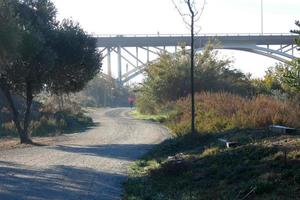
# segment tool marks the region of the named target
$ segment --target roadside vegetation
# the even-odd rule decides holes
[[[196,136],[187,135],[169,140],[162,143],[140,160],[134,163],[131,167],[129,180],[124,185],[126,192],[123,199],[151,199],[155,200],[162,199],[178,200],[187,199],[187,200],[212,199],[298,199],[300,190],[300,151],[299,147],[300,141],[299,136],[273,134],[264,129],[242,129],[240,130],[232,130],[221,133],[207,134],[200,134]],[[240,142],[240,146],[235,148],[226,148],[225,145],[219,142],[217,138],[225,138]]]
[[[173,132],[173,138],[166,141],[156,147],[149,153],[131,166],[130,177],[124,185],[126,191],[123,198],[128,200],[147,199],[188,199],[298,199],[300,194],[300,138],[298,132],[291,134],[272,133],[267,129],[271,125],[281,125],[300,129],[299,78],[299,58],[289,64],[278,64],[268,69],[264,78],[260,79],[254,79],[250,76],[231,68],[232,61],[220,59],[212,44],[208,44],[205,50],[195,56],[196,124],[197,135],[191,135],[191,110],[189,88],[189,54],[184,48],[176,55],[163,54],[158,62],[152,64],[145,73],[147,77],[138,91],[137,97],[137,110],[134,116],[142,116],[146,119],[148,114],[152,119],[162,114],[167,116],[163,123]],[[234,142],[235,146],[227,149],[224,141]],[[296,44],[300,45],[298,39]]]
[[[0,126],[0,138],[7,137],[19,137],[21,143],[32,143],[31,136],[44,136],[55,135],[59,133],[74,132],[85,129],[92,125],[92,119],[84,113],[81,107],[107,107],[128,106],[128,98],[131,94],[129,87],[120,85],[112,78],[101,72],[102,62],[102,56],[96,46],[96,39],[88,35],[77,22],[70,19],[58,21],[56,17],[57,12],[53,3],[49,0],[39,0],[35,1],[27,0],[0,0]]]
[[[300,106],[298,102],[289,100],[281,101],[271,96],[259,95],[249,98],[242,97],[238,95],[223,92],[219,93],[202,92],[196,95],[196,107],[197,111],[196,120],[196,130],[200,133],[210,133],[221,132],[237,128],[241,129],[246,128],[266,128],[270,125],[274,124],[300,128]],[[188,97],[179,100],[174,103],[174,110],[177,110],[170,117],[167,124],[173,131],[177,135],[184,135],[189,133],[190,129],[190,123],[191,119],[190,112],[190,98]]]
[[[28,128],[28,132],[31,137],[37,137],[54,136],[71,133],[80,132],[85,130],[95,125],[91,117],[90,118],[83,108],[77,103],[68,98],[63,99],[59,96],[51,95],[41,94],[33,104],[32,109],[31,120],[30,124]],[[0,139],[5,138],[11,138],[18,137],[18,133],[12,120],[12,116],[7,106],[5,101],[1,101],[2,105],[0,107],[1,112],[0,117]],[[15,99],[19,99],[16,96]],[[21,110],[22,108],[18,108]]]
[[[152,114],[154,115],[148,114],[142,114],[136,110],[134,110],[130,112],[131,115],[138,119],[145,120],[150,120],[150,121],[163,123],[164,122],[168,119],[168,115],[164,114]]]
[[[61,130],[65,130],[90,120],[85,117],[79,112],[69,112],[62,109],[58,112],[43,112],[43,101],[38,101],[37,96],[43,94],[58,96],[62,98],[66,95],[81,91],[86,85],[101,70],[101,56],[96,47],[96,40],[85,33],[79,24],[69,19],[58,21],[56,17],[56,9],[53,3],[49,0],[40,0],[36,1],[26,0],[0,0],[0,66],[1,116],[9,116],[5,119],[1,119],[1,135],[18,135],[21,143],[33,143],[30,137],[32,135],[43,135],[47,132],[56,132],[58,126]],[[63,108],[62,104],[59,108]]]

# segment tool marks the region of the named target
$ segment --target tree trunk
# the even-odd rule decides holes
[[[8,102],[10,110],[11,110],[13,116],[13,120],[20,138],[20,142],[21,144],[25,143],[28,144],[32,144],[32,140],[29,138],[28,131],[28,127],[30,120],[29,121],[30,110],[33,98],[32,93],[31,83],[29,87],[28,86],[27,84],[27,93],[26,91],[27,99],[26,110],[23,129],[22,130],[21,123],[21,122],[19,118],[19,113],[14,103],[12,96],[8,87],[4,81],[1,81],[0,83],[0,87],[6,98]],[[29,93],[29,97],[28,95]]]
[[[191,131],[192,135],[196,135],[195,124],[195,99],[194,82],[194,46],[194,30],[195,14],[192,8],[192,6],[190,0],[188,0],[188,5],[191,15],[191,72],[190,70],[191,78]]]
[[[23,144],[33,144],[33,142],[30,138],[27,131],[23,130],[20,135],[20,143]]]
[[[11,110],[13,116],[13,120],[15,124],[17,130],[19,134],[21,134],[22,130],[19,118],[19,114],[17,110],[13,101],[13,99],[9,90],[6,84],[1,81],[0,86],[0,87],[8,102],[10,110]]]
[[[32,88],[32,84],[31,82],[27,82],[26,87],[26,110],[24,118],[23,130],[20,136],[21,142],[22,143],[32,143],[32,141],[29,136],[28,129],[30,122],[30,115],[31,107],[33,99]]]

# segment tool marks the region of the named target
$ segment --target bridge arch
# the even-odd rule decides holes
[[[287,64],[291,63],[289,62],[297,57],[287,53],[278,51],[275,51],[271,49],[262,47],[254,46],[250,47],[226,47],[216,48],[219,49],[242,51],[252,53],[270,58]]]
[[[190,44],[190,36],[184,35],[145,35],[131,36],[118,35],[114,36],[95,36],[98,41],[98,47],[102,48],[102,52],[108,52],[104,55],[108,60],[108,74],[111,75],[111,53],[115,53],[118,58],[118,81],[121,83],[125,83],[143,72],[149,61],[149,54],[166,50],[166,47],[175,47],[175,51],[180,44]],[[221,35],[199,35],[195,37],[196,45],[195,43],[196,49],[201,49],[210,41],[218,41],[223,45],[215,49],[224,49],[248,52],[268,57],[284,63],[288,63],[297,56],[294,55],[294,49],[296,48],[295,39],[299,37],[298,35],[288,34],[269,34],[265,35],[259,34],[236,34],[232,35],[228,34],[223,34]],[[123,73],[122,72],[122,60],[127,61],[125,62],[134,68]],[[139,56],[139,49],[147,51],[147,61],[143,61]],[[125,48],[136,48],[136,54],[129,51]],[[131,61],[126,57],[125,52],[132,59],[136,60],[136,63]],[[152,47],[155,50],[151,50]]]
[[[232,47],[219,47],[214,49],[225,50],[232,50],[241,51],[245,52],[252,53],[270,58],[284,63],[289,64],[292,59],[297,58],[294,56],[292,56],[286,53],[282,52],[279,54],[275,53],[271,51],[270,52],[268,48],[261,48],[263,47],[255,48],[250,48]],[[131,71],[130,71],[126,74],[124,74],[124,78],[122,80],[123,83],[125,83],[130,80],[134,78],[140,74],[146,69],[147,65],[147,64],[138,67]],[[200,48],[195,51],[200,51],[204,48]]]

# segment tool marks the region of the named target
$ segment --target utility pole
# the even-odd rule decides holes
[[[263,0],[261,0],[261,34],[265,33],[264,32],[264,15],[263,17],[264,7]]]

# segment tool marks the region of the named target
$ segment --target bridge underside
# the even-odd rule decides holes
[[[159,55],[164,52],[172,53],[176,53],[180,46],[184,45],[188,46],[191,37],[158,37],[124,37],[118,36],[114,37],[98,38],[98,44],[102,51],[103,56],[106,60],[107,66],[107,73],[110,77],[112,74],[112,56],[116,57],[118,72],[118,81],[122,84],[127,82],[134,78],[143,72],[149,63],[153,62],[158,59]],[[196,38],[196,47],[199,52],[208,41],[216,41],[222,45],[216,45],[216,49],[224,49],[242,51],[253,53],[271,58],[284,63],[289,63],[292,59],[296,58],[294,53],[296,48],[295,39],[298,36],[292,35],[278,35],[274,36],[271,35],[267,36],[208,36],[200,36]],[[124,71],[124,63],[126,67]]]

